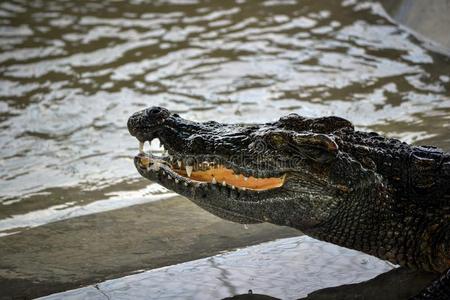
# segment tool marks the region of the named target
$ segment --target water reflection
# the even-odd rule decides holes
[[[156,184],[151,184],[143,188],[139,189],[139,184],[132,185],[136,190],[114,192],[104,193],[105,199],[96,201],[99,194],[89,195],[83,192],[83,200],[81,204],[76,201],[70,201],[70,199],[65,199],[63,196],[69,192],[66,190],[49,192],[35,194],[35,197],[39,196],[43,198],[59,194],[64,202],[63,204],[55,204],[55,201],[50,201],[51,206],[41,209],[34,207],[33,211],[21,214],[20,211],[14,210],[14,215],[8,218],[0,219],[0,237],[12,234],[19,233],[22,228],[31,228],[46,224],[82,216],[118,209],[129,206],[142,204],[174,197],[176,193],[171,193],[161,186]],[[11,205],[11,201],[7,201],[5,205]],[[10,207],[6,207],[6,211]],[[73,190],[71,192],[78,192]]]

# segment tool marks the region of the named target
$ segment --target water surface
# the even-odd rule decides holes
[[[194,120],[205,120],[259,122],[272,121],[292,111],[307,116],[337,115],[350,119],[360,128],[377,130],[388,135],[402,138],[409,142],[433,144],[450,150],[449,122],[450,110],[450,65],[447,58],[424,48],[420,41],[388,20],[379,4],[359,1],[329,1],[325,4],[314,1],[198,1],[35,1],[15,0],[0,3],[0,75],[0,117],[1,135],[0,201],[13,207],[3,210],[3,217],[68,202],[61,188],[72,188],[70,201],[80,202],[85,197],[80,193],[112,187],[122,190],[129,181],[140,180],[129,159],[137,151],[137,143],[126,132],[126,119],[132,112],[151,105],[161,105]]]

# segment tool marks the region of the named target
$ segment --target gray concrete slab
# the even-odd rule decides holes
[[[292,236],[300,234],[296,230],[265,224],[249,225],[247,230],[242,224],[236,224],[222,220],[202,210],[184,198],[176,197],[170,199],[69,219],[29,229],[17,234],[1,237],[0,242],[0,299],[20,299],[41,296],[122,276],[141,270],[146,270],[179,263],[213,255],[225,250],[259,243],[277,238]]]
[[[179,300],[220,299],[240,294],[246,294],[250,290],[256,294],[263,294],[285,300],[301,298],[316,290],[339,285],[357,283],[374,278],[381,273],[393,270],[393,265],[363,253],[316,240],[306,236],[300,236],[268,242],[231,252],[167,267],[152,270],[104,282],[94,285],[45,297],[41,300],[77,299],[144,300]],[[347,291],[347,298],[340,299],[367,299],[365,298],[353,298],[351,292]],[[383,289],[383,285],[379,284],[378,289]]]

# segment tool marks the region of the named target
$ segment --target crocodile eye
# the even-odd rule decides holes
[[[297,134],[292,137],[292,144],[290,144],[291,148],[295,150],[299,155],[313,160],[319,162],[328,162],[333,159],[336,155],[338,151],[338,146],[332,138],[324,134],[308,133],[303,134]]]

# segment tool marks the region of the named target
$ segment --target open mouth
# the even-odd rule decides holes
[[[281,187],[284,184],[286,175],[285,174],[279,177],[266,177],[266,178],[251,176],[244,176],[231,168],[226,166],[222,163],[215,159],[196,159],[196,157],[182,157],[174,153],[170,149],[168,156],[163,146],[162,156],[157,156],[153,154],[144,152],[144,146],[141,142],[139,146],[140,153],[138,156],[140,167],[150,172],[160,172],[162,170],[172,179],[177,183],[206,183],[227,186],[233,189],[263,191]]]

